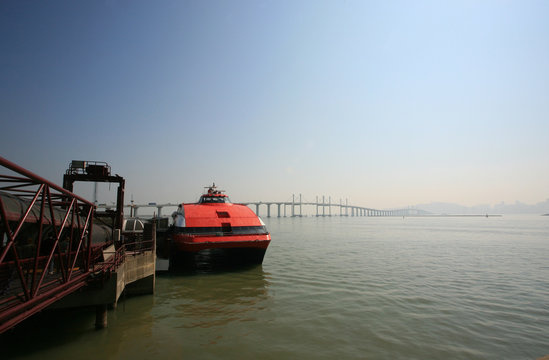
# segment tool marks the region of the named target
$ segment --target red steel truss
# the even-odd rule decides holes
[[[94,264],[96,251],[92,250],[92,229],[94,210],[94,204],[5,159],[0,156],[0,333],[4,332],[30,316],[40,311],[59,299],[86,285],[86,280]]]

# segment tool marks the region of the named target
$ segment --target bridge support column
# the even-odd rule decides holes
[[[281,203],[278,203],[277,205],[278,209],[277,216],[279,219],[281,216]]]
[[[158,210],[157,216],[160,217],[161,215],[162,209],[163,207],[161,206],[157,206],[157,210]]]
[[[134,217],[138,217],[138,211],[139,207],[135,206],[134,208],[133,215]]]
[[[256,206],[256,215],[259,216],[259,204],[255,204]]]
[[[271,216],[270,212],[271,206],[271,204],[266,204],[267,208],[267,217],[270,218]]]

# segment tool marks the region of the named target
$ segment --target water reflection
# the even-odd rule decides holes
[[[191,273],[172,273],[157,278],[157,286],[156,309],[158,319],[169,321],[173,327],[192,328],[199,327],[204,328],[225,325],[234,321],[247,321],[256,320],[257,314],[267,306],[267,301],[270,297],[268,289],[270,284],[270,275],[264,271],[261,265],[252,267],[222,271],[198,270]]]
[[[95,313],[93,308],[85,309],[74,309],[50,311],[44,311],[28,319],[13,329],[1,335],[0,336],[0,346],[2,349],[2,357],[10,359],[18,356],[38,354],[42,351],[55,347],[63,346],[69,343],[77,341],[88,334],[93,331]]]
[[[152,336],[153,320],[151,313],[154,305],[153,296],[145,295],[125,299],[122,295],[117,308],[108,311],[108,328],[98,331],[94,329],[95,315],[95,307],[45,311],[29,319],[0,337],[0,341],[3,353],[7,358],[50,359],[68,358],[72,357],[81,358],[83,354],[98,354],[98,357],[111,356],[128,353],[135,339]]]
[[[94,342],[96,346],[102,348],[101,352],[113,358],[123,358],[127,354],[138,355],[137,351],[140,347],[135,346],[136,339],[151,338],[153,333],[154,321],[152,312],[154,307],[154,296],[146,295],[124,298],[116,310],[109,313],[109,325],[107,329],[94,332],[93,336],[89,340]]]
[[[189,329],[214,329],[247,327],[251,321],[264,319],[272,303],[269,291],[271,275],[263,270],[261,264],[250,267],[238,267],[224,270],[208,268],[195,269],[191,272],[172,272],[157,276],[155,294],[133,297],[121,298],[117,309],[108,311],[109,323],[107,329],[100,331],[94,331],[95,311],[93,307],[88,309],[73,309],[66,311],[45,312],[28,320],[0,338],[4,355],[8,358],[31,358],[50,359],[87,353],[103,354],[116,357],[131,354],[138,357],[144,353],[153,353],[157,351],[159,344],[166,343],[166,351],[176,350],[181,338],[194,338],[191,342],[212,344],[224,337],[217,333],[192,333],[199,337],[195,338],[188,333]],[[144,339],[136,344],[135,339]]]

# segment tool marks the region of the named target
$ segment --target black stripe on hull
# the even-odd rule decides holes
[[[241,269],[262,264],[266,249],[254,248],[215,248],[202,250],[195,252],[180,252],[173,254],[170,260],[170,270],[178,271],[181,270],[193,270],[209,272],[212,271],[220,271]]]
[[[235,226],[229,228],[231,229],[220,227],[174,227],[173,232],[176,234],[203,235],[221,235],[229,233],[233,235],[268,235],[269,233],[265,226]]]

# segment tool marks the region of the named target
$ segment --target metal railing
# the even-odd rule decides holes
[[[61,298],[73,292],[86,284],[86,278],[96,258],[92,256],[92,237],[94,204],[15,164],[0,156],[0,182],[0,334]]]
[[[125,260],[127,256],[135,256],[148,251],[155,251],[156,243],[155,225],[153,222],[150,227],[146,227],[144,232],[140,233],[136,233],[128,232],[122,233],[122,238],[120,242],[116,244],[115,250],[113,254],[103,261],[95,262],[92,269],[94,275],[94,279],[101,279],[100,273],[107,275],[115,271]],[[103,255],[100,251],[101,249],[94,254],[96,258],[100,257]]]

